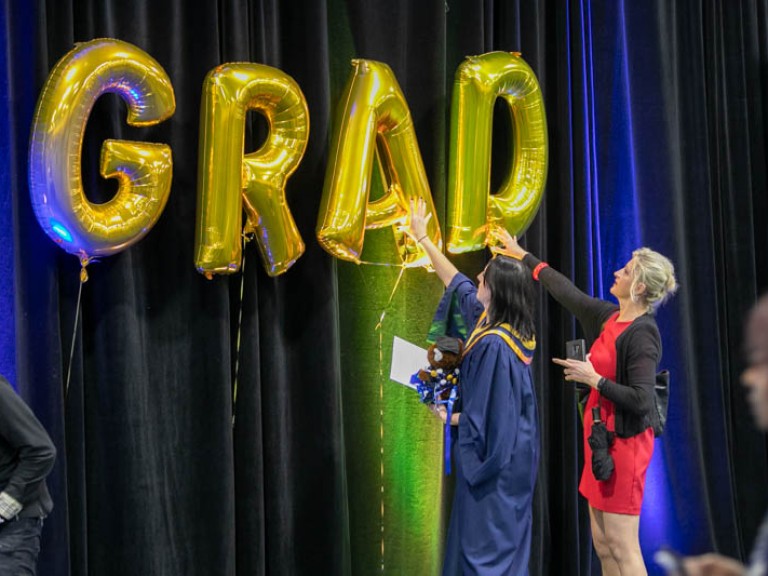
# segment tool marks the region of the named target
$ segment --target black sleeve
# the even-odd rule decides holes
[[[576,316],[590,342],[597,338],[601,329],[602,323],[617,309],[616,305],[590,296],[579,289],[565,276],[550,266],[546,266],[540,270],[538,277],[540,282],[556,301]],[[523,261],[532,271],[540,262],[539,258],[527,253]]]
[[[7,381],[0,378],[0,435],[7,446],[16,451],[17,463],[7,484],[0,489],[22,504],[28,501],[29,497],[37,493],[40,484],[50,472],[55,460],[56,450],[47,432],[29,408],[16,393]]]
[[[651,411],[653,407],[655,379],[661,351],[660,338],[657,331],[645,328],[635,332],[627,343],[625,374],[627,378],[625,382],[618,383],[605,379],[600,386],[600,393],[605,397],[613,402],[620,408],[634,414],[643,415]]]

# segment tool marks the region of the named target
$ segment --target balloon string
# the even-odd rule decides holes
[[[390,305],[394,297],[406,269],[406,267],[402,265],[384,264],[378,264],[380,265],[393,267],[398,266],[400,269],[398,276],[388,300],[380,316],[379,321],[375,327],[374,331],[379,331],[382,327],[386,312]],[[382,349],[380,345],[379,354],[379,372],[382,376],[382,364],[383,358]],[[362,264],[370,264],[364,262]]]
[[[379,380],[379,404],[380,408],[379,415],[380,441],[380,531],[381,544],[380,547],[380,569],[383,574],[385,571],[385,562],[384,558],[385,548],[385,504],[384,497],[385,491],[384,478],[385,474],[384,459],[384,388],[383,384],[384,380],[383,375],[383,332],[382,328],[386,313],[394,297],[406,269],[404,265],[400,265],[400,271],[388,300],[381,314],[378,322],[374,330],[378,332]],[[386,266],[394,266],[387,264],[378,264]]]
[[[81,257],[81,267],[79,279],[79,287],[75,312],[75,316],[71,340],[71,344],[65,386],[65,400],[67,399],[70,385],[72,367],[77,335],[77,331],[81,308],[81,300],[83,284],[88,280],[88,275],[86,269],[86,267],[89,261],[86,257]]]
[[[232,427],[235,428],[236,412],[236,407],[238,390],[240,354],[241,333],[243,310],[244,283],[245,277],[246,255],[245,246],[250,239],[246,234],[242,234],[242,247],[241,280],[240,285],[238,323],[237,327],[235,363],[235,372],[233,381],[232,404]]]
[[[394,263],[371,262],[367,261],[360,261],[359,264],[364,265],[372,266],[389,267],[396,267],[405,269],[407,267],[402,264]]]

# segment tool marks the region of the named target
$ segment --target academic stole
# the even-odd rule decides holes
[[[520,360],[526,365],[530,365],[536,345],[535,338],[528,340],[524,339],[517,331],[513,329],[509,323],[502,323],[490,326],[487,322],[486,311],[483,311],[466,343],[464,353],[465,357],[474,345],[482,338],[489,335],[498,335],[509,346]]]

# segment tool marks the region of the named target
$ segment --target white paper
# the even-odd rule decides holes
[[[426,366],[428,362],[427,355],[427,350],[395,336],[393,340],[391,368],[390,373],[390,379],[415,390],[417,385],[411,384],[410,379],[412,375]]]

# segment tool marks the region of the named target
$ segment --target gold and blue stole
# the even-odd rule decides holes
[[[529,340],[525,339],[514,329],[507,323],[502,323],[494,325],[489,325],[487,321],[486,312],[484,311],[478,320],[474,329],[466,343],[464,353],[465,356],[478,341],[484,337],[490,335],[497,335],[507,344],[521,361],[527,365],[531,364],[536,345],[535,338]]]

